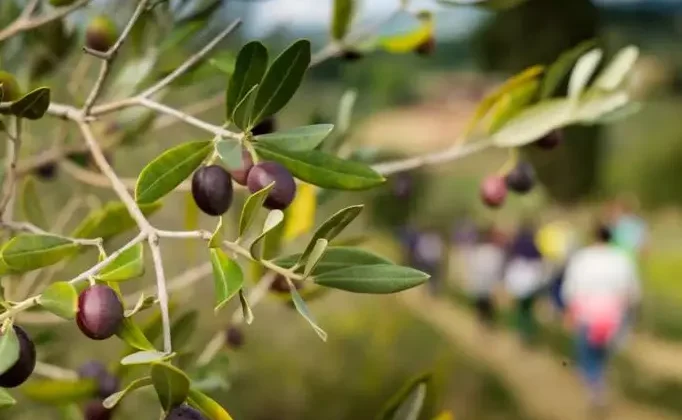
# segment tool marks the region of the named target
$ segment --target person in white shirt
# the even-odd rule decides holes
[[[568,322],[575,335],[577,347],[577,364],[588,389],[591,402],[594,408],[603,408],[605,404],[605,372],[607,363],[617,344],[622,332],[627,325],[629,311],[639,303],[641,294],[640,283],[635,264],[627,252],[611,244],[611,232],[608,226],[599,226],[596,231],[596,243],[576,252],[568,264],[561,293],[568,310]]]
[[[485,327],[490,327],[494,324],[495,316],[495,304],[493,296],[495,288],[502,280],[505,257],[504,249],[495,241],[495,230],[491,227],[481,229],[476,243],[467,250],[465,264],[466,268],[465,289],[473,301],[480,321]]]

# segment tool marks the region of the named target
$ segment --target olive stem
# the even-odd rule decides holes
[[[57,366],[46,363],[37,360],[34,370],[39,375],[53,379],[72,380],[76,380],[79,376],[77,372]]]
[[[12,125],[13,129],[11,134],[8,134],[7,152],[5,159],[5,177],[2,194],[0,198],[0,221],[5,222],[7,218],[5,212],[14,194],[16,185],[16,168],[19,156],[21,145],[21,119],[17,117],[12,117]]]
[[[29,17],[32,12],[30,9],[31,5],[28,5],[25,11],[27,10],[31,11],[31,13],[22,13],[16,20],[0,31],[0,43],[22,32],[28,31],[52,22],[58,20],[89,3],[92,0],[79,0],[71,5],[58,8],[51,13],[41,17]]]
[[[168,354],[172,353],[172,346],[170,326],[169,308],[167,287],[166,283],[162,257],[159,245],[159,237],[156,233],[149,236],[148,241],[152,254],[156,274],[157,296],[161,310],[164,352]]]

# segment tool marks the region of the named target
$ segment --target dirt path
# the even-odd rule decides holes
[[[682,345],[655,338],[645,334],[639,333],[631,337],[624,355],[638,367],[643,369],[647,373],[655,376],[682,381],[682,360],[680,356],[682,353]]]
[[[563,366],[561,362],[547,353],[523,350],[519,345],[514,335],[509,332],[500,330],[486,337],[482,337],[473,316],[466,311],[449,302],[431,298],[421,289],[401,293],[398,298],[417,316],[430,323],[446,337],[473,357],[483,361],[505,381],[514,395],[530,415],[539,420],[577,420],[589,418],[586,408],[586,400],[583,388],[570,368]],[[613,395],[609,419],[620,420],[663,420],[679,418],[653,408],[630,403],[617,395]]]

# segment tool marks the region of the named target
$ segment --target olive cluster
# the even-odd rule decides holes
[[[212,216],[220,216],[228,210],[233,200],[233,188],[232,181],[247,187],[252,194],[275,182],[264,202],[265,208],[284,210],[290,205],[296,195],[296,183],[291,173],[283,166],[278,163],[270,161],[265,161],[254,164],[253,158],[250,152],[244,148],[242,152],[240,167],[226,171],[222,166],[214,164],[200,167],[193,175],[191,185],[192,195],[197,206],[205,213]],[[274,121],[270,119],[263,122],[254,128],[253,134],[257,135],[274,131]]]
[[[480,193],[481,199],[486,206],[493,208],[498,208],[504,203],[509,189],[518,194],[525,194],[532,190],[536,182],[535,172],[533,166],[529,163],[525,161],[519,161],[512,170],[503,175],[490,175],[483,180],[480,186]],[[554,130],[534,143],[534,146],[547,150],[553,149],[561,142],[562,136],[562,132],[558,130]]]

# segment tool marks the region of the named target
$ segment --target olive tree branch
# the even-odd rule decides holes
[[[5,28],[0,31],[0,42],[12,37],[20,33],[34,29],[62,18],[89,3],[92,0],[79,0],[71,5],[57,8],[52,13],[39,17],[30,17],[39,1],[34,1],[26,7],[20,16],[13,22]]]
[[[2,190],[2,195],[0,198],[0,219],[3,223],[7,222],[5,212],[14,194],[16,187],[16,169],[21,146],[21,119],[17,117],[12,117],[12,132],[7,134],[8,138],[5,165],[6,166],[4,184]]]

